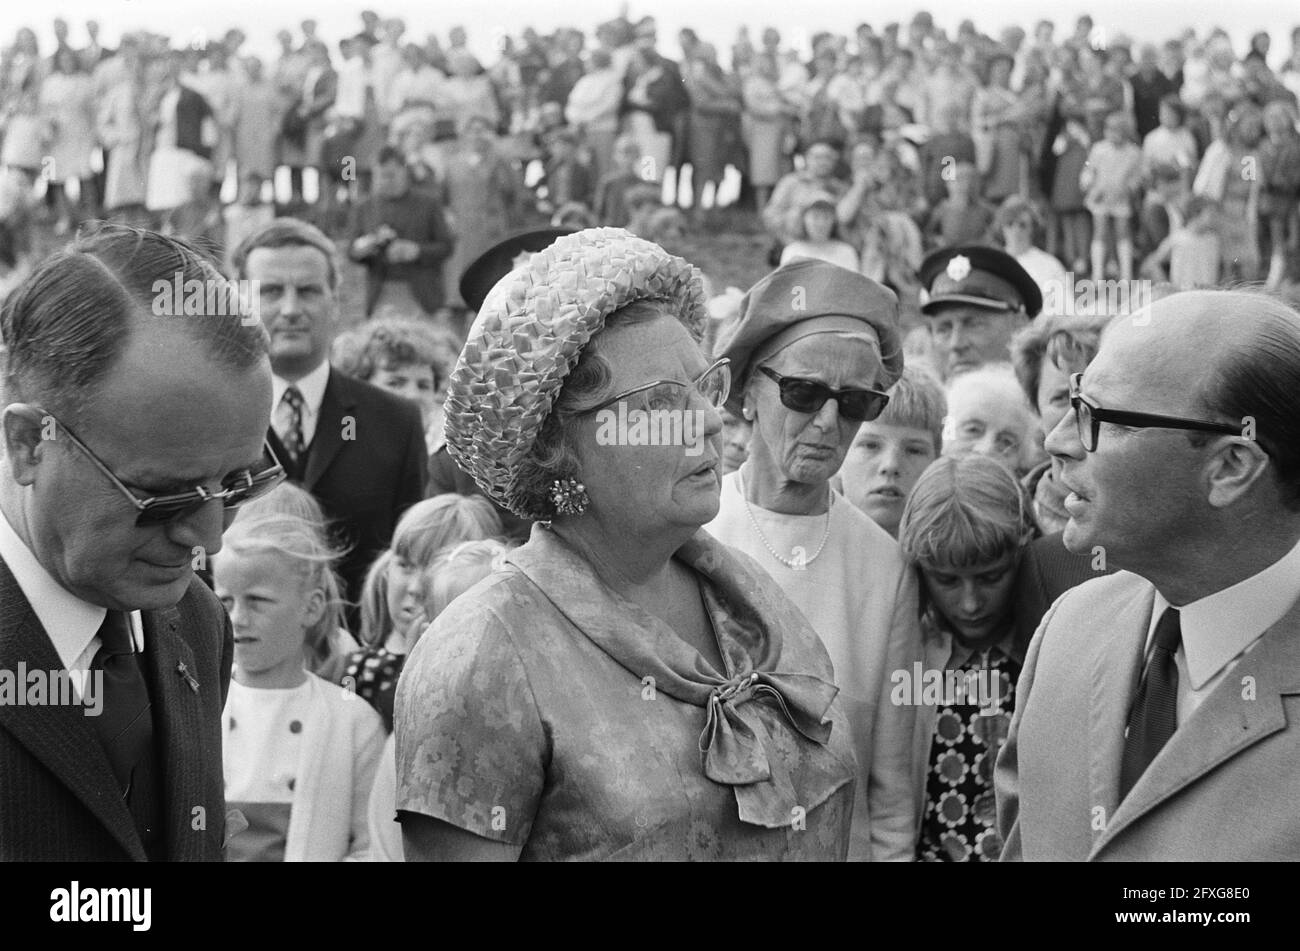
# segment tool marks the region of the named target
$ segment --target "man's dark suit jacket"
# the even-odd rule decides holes
[[[388,546],[398,518],[408,507],[424,498],[427,458],[421,415],[417,404],[330,368],[313,440],[295,468],[272,427],[268,440],[291,477],[315,496],[334,526],[337,540],[350,546],[339,567],[350,602],[358,602],[366,570],[377,555]]]
[[[172,608],[142,612],[147,674],[155,715],[155,738],[164,776],[167,857],[169,861],[222,861],[226,816],[223,771],[221,718],[230,678],[233,649],[231,622],[212,592],[195,577],[183,598]],[[110,765],[82,706],[0,704],[0,861],[146,861],[146,854],[128,809],[119,796]],[[17,674],[21,661],[27,670],[56,671],[63,669],[58,653],[5,562],[0,558],[0,669]]]
[[[1062,531],[1033,540],[1023,551],[1018,568],[1015,593],[1015,617],[1017,642],[1022,650],[1027,647],[1040,622],[1053,602],[1067,590],[1094,578],[1113,573],[1118,569],[1107,563],[1104,568],[1093,568],[1094,559],[1091,554],[1074,554],[1064,547]]]

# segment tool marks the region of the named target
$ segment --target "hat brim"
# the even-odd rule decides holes
[[[1023,309],[1005,301],[961,294],[945,294],[932,298],[922,305],[921,310],[923,314],[929,314],[940,306],[947,304],[965,304],[988,310],[1011,313],[1024,313]]]

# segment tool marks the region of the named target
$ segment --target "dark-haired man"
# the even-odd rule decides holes
[[[339,275],[332,241],[315,227],[293,218],[279,218],[248,237],[232,256],[238,277],[258,282],[261,315],[269,332],[273,382],[270,442],[291,477],[317,497],[348,551],[339,566],[350,602],[358,602],[366,568],[387,545],[398,518],[407,507],[423,498],[427,457],[420,408],[413,402],[331,370],[328,361],[329,348],[339,328]]]

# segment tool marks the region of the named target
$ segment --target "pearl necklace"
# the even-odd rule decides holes
[[[825,530],[816,551],[809,557],[798,557],[792,560],[786,558],[776,551],[764,534],[753,513],[744,490],[743,478],[737,472],[737,485],[749,520],[763,545],[775,559],[793,570],[800,571],[804,570],[821,554],[829,537],[831,525],[831,511],[834,501],[834,493],[830,491],[829,496]],[[795,552],[801,554],[802,550],[796,546]]]

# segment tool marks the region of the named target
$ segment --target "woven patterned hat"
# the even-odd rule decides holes
[[[658,300],[699,340],[707,320],[701,274],[697,268],[621,228],[587,229],[561,238],[501,279],[485,298],[451,377],[445,404],[445,438],[450,456],[492,499],[524,518],[547,518],[516,486],[520,465],[533,446],[565,380],[591,338],[602,330],[607,315],[635,301]]]

